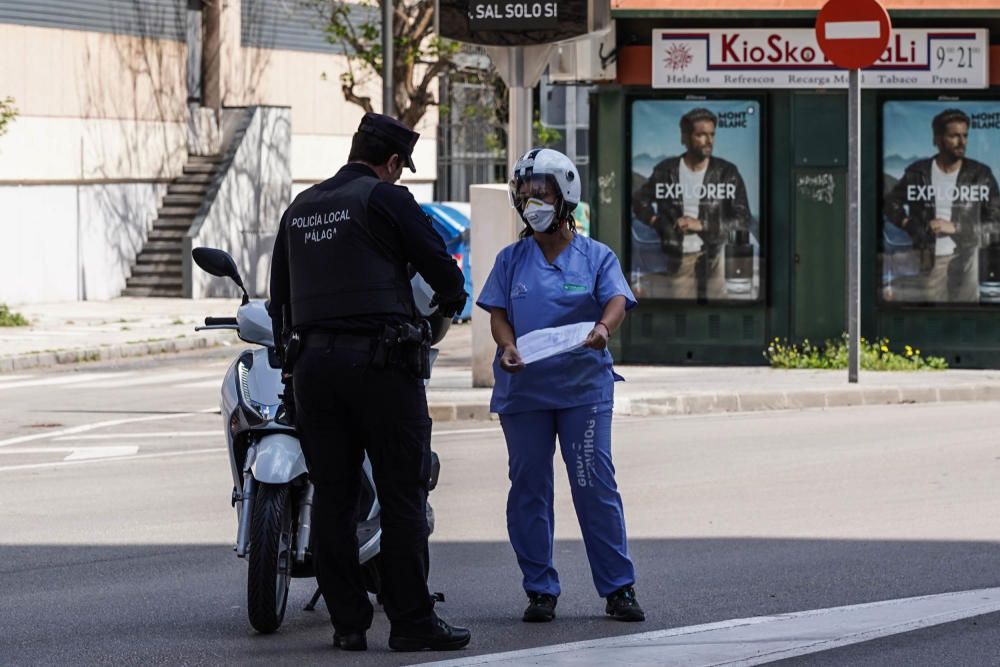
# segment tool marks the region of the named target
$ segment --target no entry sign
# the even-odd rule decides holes
[[[891,25],[888,13],[877,0],[829,0],[818,14],[815,27],[817,40],[823,52],[835,65],[847,69],[861,69],[874,64],[884,52],[890,39]]]

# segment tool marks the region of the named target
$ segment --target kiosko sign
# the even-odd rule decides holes
[[[772,88],[847,88],[849,74],[828,60],[818,45],[814,29],[784,29],[779,30],[751,29],[678,30],[653,30],[652,83],[655,88],[748,88],[761,86]],[[986,29],[897,29],[892,32],[887,48],[873,66],[861,71],[861,86],[869,88],[988,88],[988,35]]]

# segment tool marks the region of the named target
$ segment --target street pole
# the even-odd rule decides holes
[[[860,130],[861,116],[859,70],[853,67],[849,72],[848,116],[849,120],[848,191],[847,238],[848,276],[848,383],[857,383],[859,375],[860,329],[860,188]]]
[[[382,0],[383,17],[382,24],[382,41],[383,63],[382,73],[383,85],[383,114],[395,116],[395,108],[393,86],[393,64],[394,60],[393,47],[393,20],[394,4],[392,0]]]
[[[861,111],[860,70],[876,63],[885,53],[891,37],[892,23],[888,13],[879,0],[828,0],[817,15],[815,28],[818,45],[827,59],[837,66],[849,70],[848,100],[848,130],[847,237],[847,259],[848,383],[858,383],[860,360],[860,254],[860,185],[861,163],[860,143]]]
[[[527,152],[531,148],[532,130],[533,87],[526,86],[522,77],[508,87],[508,107],[509,111],[508,136],[508,163],[511,168],[520,156]],[[524,47],[511,47],[512,59],[518,71],[523,71]]]
[[[501,47],[487,47],[486,49],[498,73],[508,87],[508,137],[507,146],[509,166],[513,166],[517,159],[532,147],[533,105],[533,90],[549,60],[553,47],[547,44],[538,45]]]

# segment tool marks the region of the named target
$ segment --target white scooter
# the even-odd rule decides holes
[[[207,317],[198,330],[235,330],[240,339],[260,347],[243,350],[227,371],[222,385],[220,405],[233,480],[232,503],[237,512],[238,522],[235,555],[248,561],[247,604],[250,623],[261,634],[277,631],[283,621],[291,578],[314,577],[311,553],[311,521],[313,489],[296,430],[286,421],[281,396],[284,389],[270,318],[263,300],[249,298],[233,258],[222,250],[200,247],[192,251],[194,262],[210,275],[230,278],[244,293],[236,317]],[[379,596],[380,509],[369,460],[364,457],[358,529],[359,558],[368,591]],[[435,344],[444,336],[451,322],[431,309],[432,291],[419,275],[412,280],[415,301],[422,316],[430,319]],[[435,453],[429,489],[435,487],[440,467]],[[433,532],[433,511],[428,502],[428,524]],[[311,611],[320,596],[318,590],[306,608]],[[438,351],[432,349],[432,363]]]

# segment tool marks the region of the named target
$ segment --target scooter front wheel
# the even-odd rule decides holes
[[[252,511],[248,557],[247,603],[250,623],[260,633],[272,633],[280,627],[286,608],[293,558],[293,515],[290,489],[287,484],[276,485],[260,483],[258,488]]]

